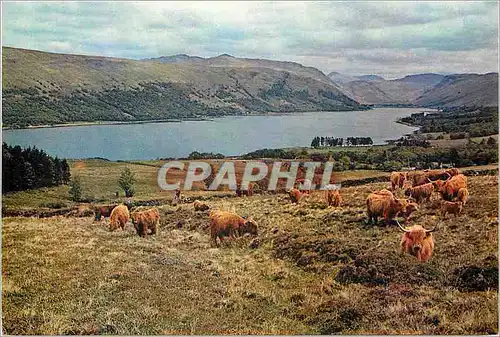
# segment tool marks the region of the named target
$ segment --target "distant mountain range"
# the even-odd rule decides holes
[[[429,73],[425,74],[409,75],[399,79],[388,80],[376,75],[352,76],[344,75],[337,72],[332,72],[328,76],[339,88],[344,93],[358,102],[364,104],[412,104],[420,106],[437,107],[446,107],[468,105],[498,106],[498,73],[444,75]]]
[[[395,80],[387,80],[377,75],[349,76],[334,72],[326,75],[314,67],[307,67],[295,62],[287,62],[259,59],[239,58],[226,54],[210,58],[204,58],[182,54],[142,60],[51,53],[7,47],[3,47],[3,126],[20,127],[35,125],[88,121],[132,121],[187,118],[272,112],[284,112],[357,110],[367,108],[362,104],[411,104],[423,106],[484,105],[498,105],[498,73],[481,75],[473,74],[448,75],[430,74],[409,75]]]

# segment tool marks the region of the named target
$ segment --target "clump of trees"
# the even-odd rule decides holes
[[[425,139],[422,137],[418,137],[414,135],[408,135],[400,138],[396,140],[390,140],[389,139],[388,144],[392,145],[408,147],[424,147],[426,148],[431,146],[430,142]]]
[[[313,138],[310,146],[316,148],[321,147],[325,147],[346,146],[366,146],[373,145],[373,140],[369,137],[346,137],[345,143],[343,138],[317,136]]]
[[[187,159],[190,160],[209,159],[223,159],[226,157],[222,154],[218,153],[214,153],[210,152],[211,153],[204,153],[206,152],[201,153],[196,151],[190,153]]]
[[[412,114],[411,116],[402,118],[401,121],[407,124],[421,126],[420,132],[425,133],[441,132],[450,133],[468,133],[470,137],[489,136],[489,135],[498,134],[498,107],[457,107],[453,108],[444,108],[441,112],[426,114],[422,113]]]
[[[51,157],[42,150],[33,147],[29,147],[24,149],[19,146],[12,147],[3,142],[2,147],[2,192],[20,191],[37,188],[57,186],[63,184],[68,184],[71,178],[70,169],[66,159],[60,159],[56,157]]]

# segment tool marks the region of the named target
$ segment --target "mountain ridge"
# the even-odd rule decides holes
[[[309,74],[276,69],[270,66],[275,64],[247,64],[243,67],[229,66],[207,66],[163,63],[159,62],[79,55],[51,53],[7,47],[3,47],[3,126],[20,127],[49,124],[95,121],[134,121],[176,118],[194,118],[202,116],[217,116],[272,112],[358,110],[364,107],[344,94],[332,83],[320,80]]]

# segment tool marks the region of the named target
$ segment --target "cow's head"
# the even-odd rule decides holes
[[[446,183],[446,180],[437,180],[432,182],[435,191],[438,192],[442,191],[443,188]]]
[[[250,216],[245,219],[244,227],[243,225],[243,231],[244,233],[248,233],[252,235],[257,235],[258,231],[258,226],[255,220]]]
[[[437,229],[435,228],[428,230],[419,225],[415,225],[407,229],[401,226],[397,219],[396,221],[400,229],[406,233],[403,236],[404,240],[406,241],[409,248],[409,253],[414,256],[417,256],[420,250],[422,249],[423,241],[433,234],[430,234]]]
[[[412,188],[408,186],[405,190],[405,193],[404,193],[406,197],[411,197],[412,193]]]
[[[406,214],[410,214],[418,210],[418,205],[415,203],[411,202],[407,204],[406,209]]]

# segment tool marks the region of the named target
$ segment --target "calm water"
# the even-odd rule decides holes
[[[193,151],[206,152],[216,152],[228,155],[237,155],[264,148],[275,148],[301,146],[309,146],[314,136],[352,137],[372,137],[375,144],[383,144],[385,140],[398,138],[417,129],[394,122],[400,117],[424,110],[416,108],[378,108],[369,111],[331,112],[315,112],[276,116],[226,117],[208,121],[192,121],[143,124],[82,126],[3,131],[3,140],[10,145],[20,145],[24,147],[34,145],[52,155],[67,158],[80,158],[101,157],[113,160],[143,160],[164,157],[184,157]]]

